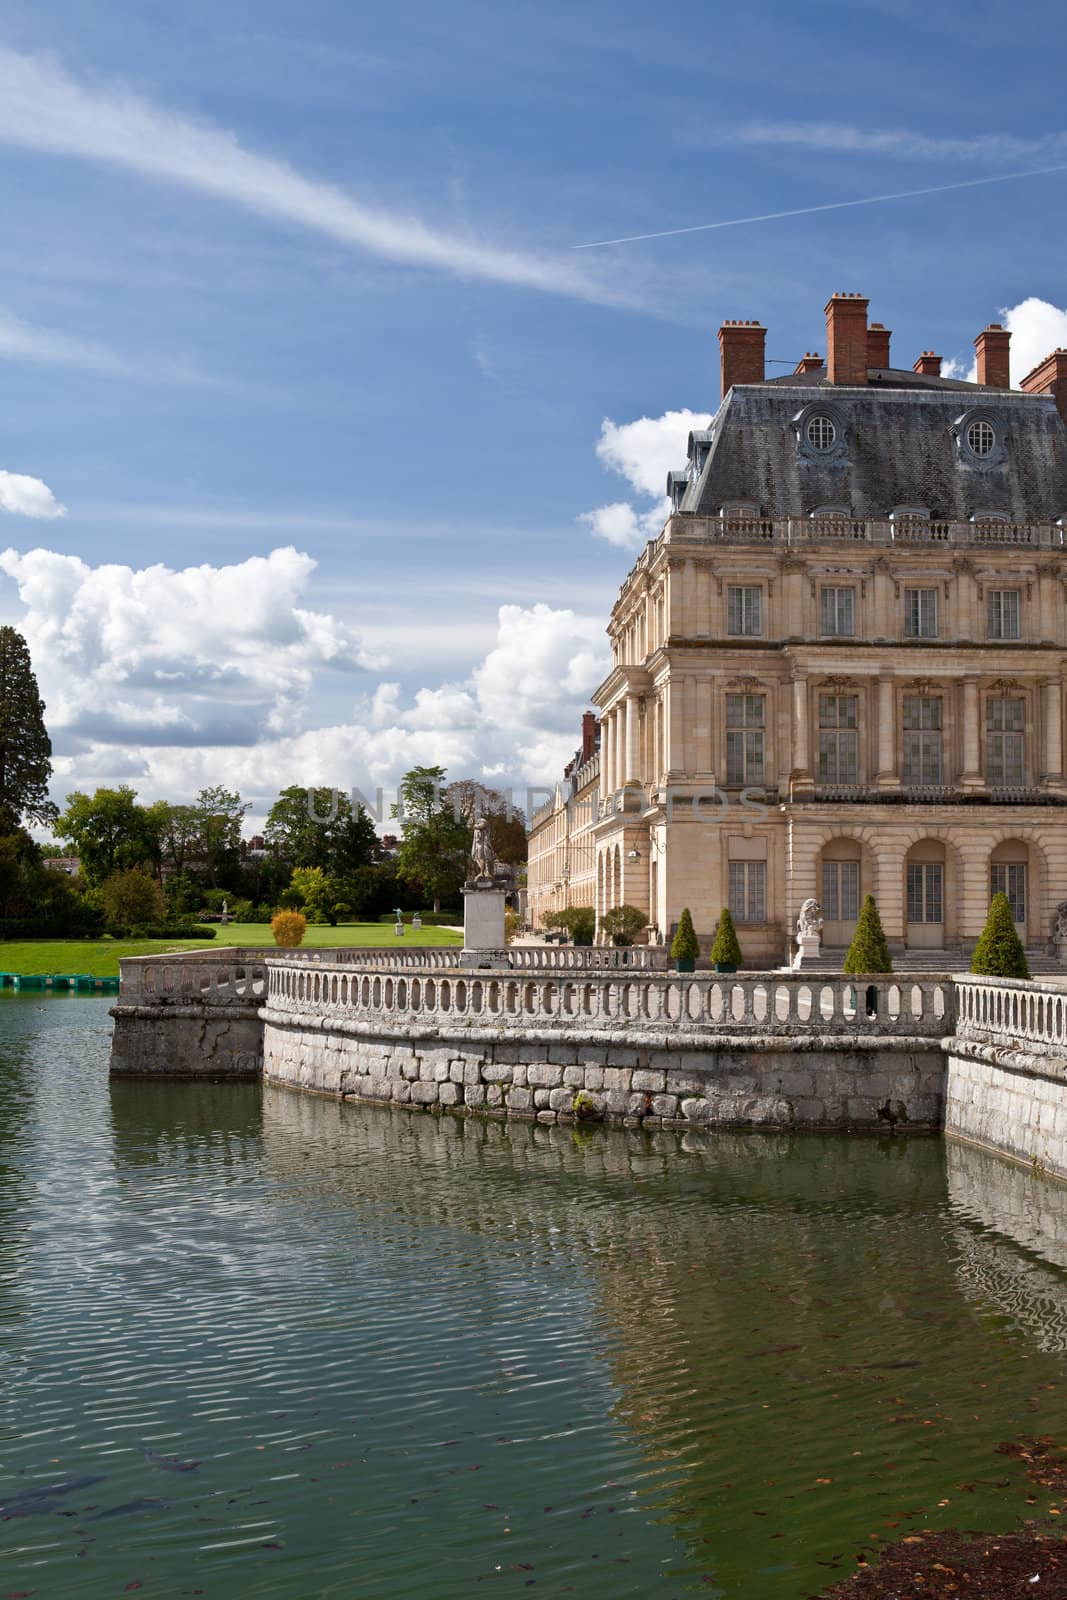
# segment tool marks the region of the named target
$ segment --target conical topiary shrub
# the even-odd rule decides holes
[[[680,972],[692,972],[695,968],[695,961],[699,954],[699,945],[695,932],[690,911],[687,906],[682,911],[678,926],[671,944],[671,955],[676,964],[676,970]]]
[[[1030,973],[1024,948],[1016,930],[1008,897],[1004,892],[993,894],[984,929],[974,950],[970,969],[973,974],[1019,979],[1029,979]]]
[[[715,938],[712,946],[711,959],[716,971],[736,971],[743,963],[742,953],[730,910],[725,907],[721,913]]]
[[[892,963],[884,931],[873,895],[868,893],[865,897],[856,926],[855,932],[844,962],[843,971],[847,974],[892,973]]]

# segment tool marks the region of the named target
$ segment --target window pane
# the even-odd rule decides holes
[[[1014,921],[1021,923],[1026,919],[1026,863],[1000,863],[991,865],[991,877],[990,894],[1005,893],[1008,897]]]

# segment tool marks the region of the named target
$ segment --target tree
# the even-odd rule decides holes
[[[410,770],[400,783],[400,802],[392,811],[401,821],[403,835],[398,854],[398,875],[407,882],[419,884],[433,903],[433,911],[439,912],[443,897],[457,902],[464,879],[473,830],[462,817],[458,819],[444,792],[445,768],[419,766]]]
[[[637,908],[625,903],[606,911],[600,918],[600,928],[616,947],[632,945],[636,937],[647,925],[647,916]]]
[[[1030,973],[1025,951],[1016,929],[1007,895],[1001,891],[993,895],[984,928],[973,953],[970,970],[973,974],[1018,979],[1029,979]]]
[[[124,785],[116,789],[99,787],[92,796],[77,791],[67,796],[67,809],[56,821],[56,830],[60,837],[69,840],[81,863],[81,869],[91,887],[100,886],[116,869],[140,866],[156,867],[159,859],[159,816],[153,809],[138,805],[135,790]]]
[[[157,882],[141,868],[115,871],[101,885],[100,898],[107,923],[112,926],[128,927],[140,924],[158,923],[164,918],[165,910],[162,892]]]
[[[699,945],[693,924],[689,908],[685,907],[682,911],[677,929],[671,943],[670,951],[671,957],[677,961],[695,961],[699,955]]]
[[[161,860],[172,874],[183,875],[189,866],[195,865],[199,843],[200,820],[196,808],[187,804],[173,804],[161,801],[146,809],[153,825],[158,831]]]
[[[51,777],[51,743],[44,725],[44,710],[26,641],[14,627],[4,626],[0,628],[0,831],[8,832],[16,828],[22,819],[35,824],[52,824],[59,811],[48,798],[48,787]]]
[[[543,918],[543,924],[546,929],[562,928],[568,932],[576,946],[592,946],[595,937],[596,921],[594,907],[574,906],[548,913]]]
[[[362,805],[355,805],[344,793],[326,788],[307,788],[295,785],[282,790],[268,816],[264,831],[265,842],[269,854],[288,867],[320,867],[329,874],[344,877],[375,861],[379,847],[373,821]]]
[[[294,869],[287,900],[292,899],[299,908],[305,911],[311,922],[336,925],[340,917],[350,913],[351,907],[345,896],[344,883],[328,875],[318,866]]]
[[[730,909],[726,906],[721,912],[710,954],[710,959],[714,965],[739,967],[743,965],[743,956]]]
[[[843,968],[845,974],[891,973],[893,969],[887,942],[874,897],[868,893],[865,897]]]
[[[251,804],[243,802],[239,794],[218,785],[201,790],[194,805],[196,824],[196,850],[198,858],[212,887],[217,886],[220,872],[226,869],[234,870],[239,865],[242,827],[246,813],[251,809]]]
[[[460,779],[448,785],[444,793],[454,812],[470,829],[481,815],[488,817],[490,841],[495,855],[502,864],[516,866],[527,861],[528,838],[523,814],[512,805],[505,795],[472,779]]]

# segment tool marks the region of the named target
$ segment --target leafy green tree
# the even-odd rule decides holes
[[[505,795],[472,779],[460,779],[448,785],[445,794],[454,811],[471,830],[480,815],[488,818],[490,843],[498,860],[505,865],[518,865],[526,862],[528,853],[528,837],[522,812],[512,806]]]
[[[67,796],[67,809],[56,821],[56,831],[61,838],[68,840],[81,862],[81,869],[90,885],[98,886],[116,870],[139,866],[154,867],[158,864],[160,845],[158,813],[137,803],[134,789],[124,785],[117,788],[98,788],[92,796],[78,790]]]
[[[560,928],[568,932],[576,946],[592,946],[595,935],[596,921],[594,907],[572,906],[556,912],[547,913],[542,920],[545,928]]]
[[[285,897],[306,913],[310,922],[320,924],[327,923],[334,927],[342,915],[350,914],[351,908],[345,897],[343,882],[325,873],[322,867],[294,868],[290,886],[291,893]]]
[[[198,860],[210,884],[217,887],[221,873],[236,873],[240,862],[241,834],[245,816],[252,804],[241,801],[240,794],[220,786],[213,786],[200,791],[195,802],[196,842],[195,848]]]
[[[52,824],[59,811],[48,798],[48,787],[51,777],[51,743],[44,724],[44,710],[26,641],[14,627],[0,626],[0,830],[10,832],[23,820],[38,824]]]
[[[419,885],[426,896],[432,899],[434,912],[440,911],[442,900],[458,901],[471,844],[472,828],[462,817],[458,818],[444,790],[445,768],[416,766],[407,773],[399,785],[400,803],[392,811],[401,820],[402,836],[397,863],[398,876],[409,883]]]
[[[984,928],[973,953],[970,970],[973,974],[1018,979],[1029,979],[1030,973],[1025,951],[1016,929],[1007,895],[1001,891],[993,895]]]
[[[614,946],[619,947],[632,945],[636,937],[647,925],[647,916],[637,908],[625,903],[605,912],[600,919],[600,929],[611,941]]]
[[[189,868],[196,865],[199,848],[200,820],[195,806],[160,801],[146,808],[151,826],[157,830],[161,862],[169,874],[184,876]]]
[[[100,900],[108,925],[125,927],[161,922],[165,913],[163,895],[158,883],[140,867],[113,872],[100,887]]]
[[[730,966],[739,967],[743,965],[743,955],[730,910],[726,906],[721,912],[710,954],[711,963],[720,966]]]
[[[264,829],[266,847],[270,855],[290,868],[318,867],[337,877],[344,877],[374,862],[380,848],[372,819],[362,805],[354,806],[348,796],[332,789],[291,786],[282,791],[272,807]]]
[[[868,893],[864,899],[851,944],[845,958],[843,972],[847,974],[891,973],[893,969],[887,942],[874,897]]]
[[[689,908],[685,907],[682,911],[677,929],[672,940],[670,951],[672,958],[676,960],[695,961],[699,955],[699,945]]]

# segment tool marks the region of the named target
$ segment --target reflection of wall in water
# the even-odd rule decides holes
[[[1010,1316],[1045,1351],[1067,1351],[1067,1207],[1061,1183],[972,1147],[946,1142],[946,1155],[949,1198],[954,1211],[964,1219],[954,1234],[958,1249],[957,1272],[967,1295]]]

